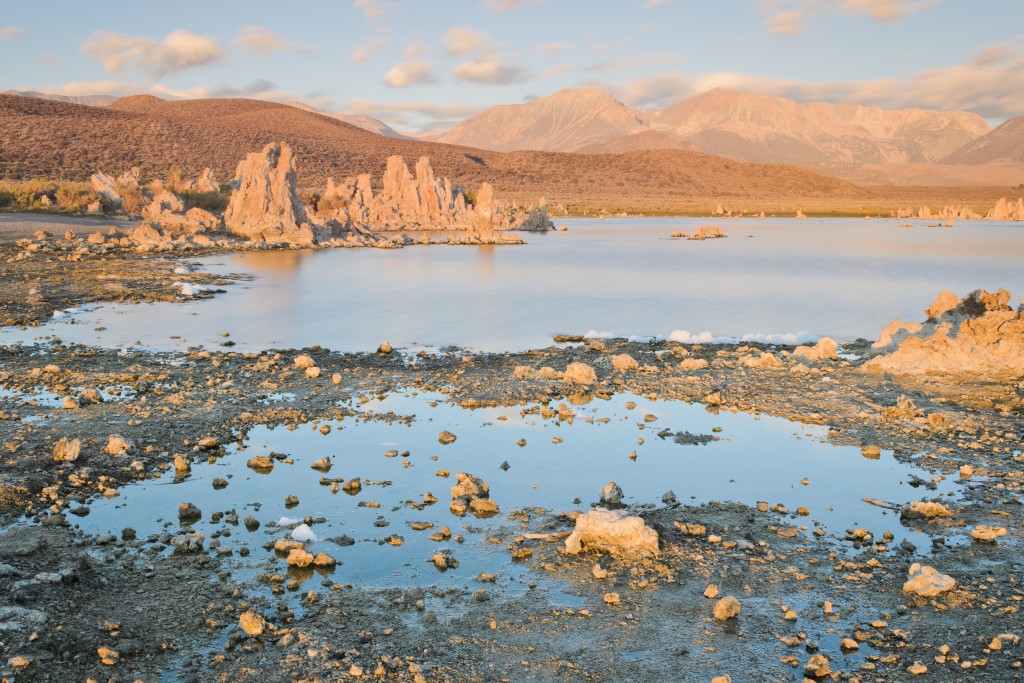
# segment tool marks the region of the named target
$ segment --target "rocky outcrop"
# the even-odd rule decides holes
[[[297,195],[294,152],[287,143],[271,143],[260,152],[251,153],[238,165],[233,182],[236,186],[224,216],[225,227],[232,233],[253,241],[312,244],[330,236],[330,230],[321,222],[314,222],[308,215],[306,207]]]
[[[127,171],[117,178],[117,184],[128,186],[138,186],[141,181],[141,168],[136,166]]]
[[[415,177],[401,156],[388,157],[380,194],[374,194],[371,175],[367,174],[347,178],[338,183],[329,178],[321,204],[327,208],[324,217],[351,229],[366,232],[401,230],[466,230],[465,242],[518,241],[497,236],[493,231],[514,229],[539,230],[553,230],[554,226],[547,217],[546,203],[526,213],[495,202],[491,185],[484,183],[476,194],[474,204],[468,203],[465,191],[453,187],[447,178],[437,179],[428,157],[421,157],[415,165]]]
[[[959,300],[950,292],[943,292],[925,312],[927,319],[924,323],[904,323],[896,319],[886,327],[874,345],[878,355],[863,365],[865,372],[901,374],[958,374],[990,378],[1015,378],[1024,376],[1024,304],[1015,310],[1009,305],[1010,293],[1002,289],[994,293],[978,290]]]
[[[1000,198],[994,207],[985,215],[985,219],[993,220],[1012,221],[1020,221],[1024,220],[1024,199],[1019,198],[1015,204],[1005,198]]]
[[[90,177],[93,190],[107,198],[110,203],[115,209],[119,209],[123,204],[123,199],[117,190],[116,183],[112,177],[102,172],[97,172]]]
[[[692,236],[687,237],[688,240],[701,240],[723,238],[727,237],[726,233],[718,226],[715,225],[699,226]]]
[[[198,179],[193,185],[193,190],[200,192],[220,192],[220,185],[215,179],[212,170],[209,168],[205,168]]]

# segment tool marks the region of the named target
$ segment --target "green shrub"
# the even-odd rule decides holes
[[[132,215],[140,215],[147,204],[145,196],[141,188],[137,185],[127,185],[117,184],[117,190],[123,200],[123,209],[125,213]]]
[[[467,206],[475,206],[477,198],[477,191],[469,188],[465,188],[460,190],[463,196]]]

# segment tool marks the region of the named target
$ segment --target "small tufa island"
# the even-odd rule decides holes
[[[208,169],[187,188],[206,193],[231,193],[222,215],[200,207],[185,208],[185,201],[164,184],[151,184],[151,199],[141,185],[138,168],[115,179],[103,172],[92,175],[93,187],[116,212],[125,210],[125,188],[149,202],[141,212],[143,223],[125,236],[110,235],[110,242],[147,251],[218,248],[311,247],[364,247],[397,248],[410,244],[523,244],[523,239],[513,231],[554,231],[543,199],[537,207],[524,210],[495,200],[491,184],[485,183],[474,193],[453,187],[447,178],[436,179],[428,157],[421,157],[415,167],[415,178],[400,155],[388,158],[381,192],[374,194],[370,173],[348,178],[337,184],[331,178],[315,207],[305,204],[296,190],[295,154],[287,143],[272,143],[238,163],[235,178],[222,189]],[[403,231],[432,232],[414,237]],[[457,234],[437,236],[438,231]],[[89,209],[98,214],[100,205]]]

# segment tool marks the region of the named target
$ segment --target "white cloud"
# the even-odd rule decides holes
[[[544,0],[484,0],[482,7],[487,10],[502,13],[524,6],[528,4],[542,1]]]
[[[386,14],[388,10],[386,6],[378,0],[354,0],[354,6],[358,9],[362,10],[363,14],[366,19],[371,20],[378,18]]]
[[[560,42],[556,43],[549,43],[543,44],[537,49],[542,53],[548,55],[556,55],[565,52],[569,47],[568,43]]]
[[[665,73],[623,85],[598,84],[632,107],[659,108],[696,94],[720,87],[744,92],[772,94],[801,101],[823,101],[855,103],[880,106],[887,109],[916,108],[971,111],[991,120],[1020,116],[1024,110],[1024,39],[986,47],[962,64],[939,67],[897,77],[856,81],[808,82],[752,76],[736,72],[716,72],[693,76]]]
[[[375,39],[354,48],[351,57],[352,61],[356,63],[363,63],[371,60],[377,57],[386,43],[383,39]]]
[[[767,28],[773,33],[794,37],[803,31],[806,23],[815,16],[836,12],[854,15],[863,15],[884,23],[895,22],[929,8],[933,5],[935,0],[836,0],[829,2],[822,0],[761,0],[762,12],[767,15]]]
[[[504,85],[523,80],[525,76],[524,70],[518,67],[501,64],[494,55],[483,55],[472,60],[458,65],[452,69],[452,75],[459,81],[468,81],[481,84],[496,85]]]
[[[263,54],[269,54],[281,52],[314,53],[314,49],[285,40],[267,29],[259,26],[247,25],[240,29],[236,42],[244,52]]]
[[[407,59],[413,59],[425,56],[429,54],[430,50],[426,43],[422,42],[414,42],[406,48],[405,55]]]
[[[455,56],[463,56],[477,49],[488,41],[488,36],[484,33],[471,28],[467,26],[457,26],[448,30],[443,37],[443,42],[448,53]]]
[[[25,34],[24,30],[16,26],[8,26],[4,27],[0,27],[0,40],[10,39],[23,37]]]
[[[154,81],[172,73],[224,60],[227,56],[215,39],[181,30],[170,32],[161,42],[145,36],[133,37],[106,31],[95,31],[82,47],[82,52],[100,60],[109,73],[118,73],[133,69],[144,70]]]
[[[411,59],[400,63],[385,73],[382,80],[385,85],[394,88],[400,88],[437,82],[430,70],[430,66],[426,61]]]

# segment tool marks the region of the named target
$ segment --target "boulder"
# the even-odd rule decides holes
[[[564,382],[586,385],[593,384],[597,382],[596,372],[592,366],[579,362],[573,362],[568,365],[564,374]]]
[[[123,199],[118,192],[114,178],[102,172],[97,172],[91,176],[90,180],[94,191],[106,197],[114,208],[119,209],[123,206]]]
[[[193,189],[199,192],[204,192],[208,193],[220,191],[220,185],[215,179],[212,170],[209,168],[205,168],[200,175],[193,187]]]
[[[940,503],[928,501],[913,501],[901,509],[901,518],[906,520],[921,519],[930,519],[942,517],[952,517],[952,512]]]
[[[862,366],[863,371],[871,373],[914,374],[959,374],[990,379],[1015,378],[1024,376],[1024,305],[1014,311],[1008,304],[1011,294],[1004,289],[994,293],[977,290],[954,304],[944,292],[926,312],[929,318],[925,323],[901,329],[898,333],[881,336],[874,346],[877,355]]]
[[[909,578],[903,587],[903,591],[923,597],[934,597],[953,589],[956,585],[956,581],[953,577],[940,573],[932,567],[914,562],[909,569]]]
[[[575,528],[565,542],[565,550],[571,554],[578,554],[583,550],[600,551],[619,556],[658,555],[658,535],[656,531],[648,527],[641,517],[627,516],[624,512],[595,508],[591,512],[577,516]]]
[[[798,346],[793,352],[793,356],[800,357],[813,361],[835,360],[837,357],[837,345],[833,340],[828,337],[823,337],[813,346]]]
[[[283,143],[270,143],[260,152],[251,153],[238,165],[233,183],[237,185],[224,215],[224,226],[231,232],[252,241],[312,244],[328,236],[329,231],[322,225],[315,225],[308,216],[306,207],[297,195],[296,184],[295,157],[290,145]]]

